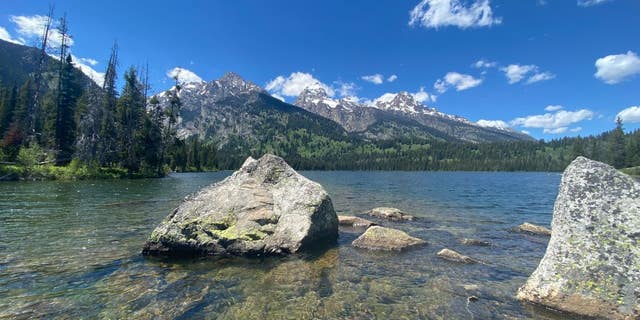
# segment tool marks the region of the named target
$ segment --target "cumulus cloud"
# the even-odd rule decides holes
[[[510,122],[510,125],[515,126],[520,126],[526,128],[538,128],[543,129],[543,133],[552,134],[559,134],[567,131],[571,125],[586,120],[591,120],[595,115],[592,111],[585,109],[574,111],[559,110],[556,112],[539,115],[532,115],[524,117],[520,117],[515,119]]]
[[[10,21],[16,24],[16,30],[21,37],[22,35],[21,41],[27,43],[24,39],[40,41],[49,17],[40,15],[26,16],[10,16]],[[60,47],[62,40],[62,34],[56,29],[56,25],[54,20],[48,35],[48,45],[53,48]],[[71,37],[67,36],[65,40],[66,45],[73,46],[74,42]]]
[[[387,82],[393,82],[398,79],[398,76],[394,74],[392,75],[387,78]]]
[[[204,82],[204,80],[196,74],[190,70],[179,67],[176,67],[166,72],[166,76],[172,79],[177,79],[178,82],[183,84],[190,83],[195,83]]]
[[[426,92],[424,87],[421,87],[419,91],[411,94],[415,100],[421,103],[434,102],[436,101],[437,96],[430,94]]]
[[[563,109],[563,106],[559,105],[548,105],[544,110],[548,112],[552,112],[557,111]]]
[[[526,82],[527,84],[531,84],[542,81],[550,80],[555,78],[556,77],[553,73],[547,72],[541,72],[543,73],[538,73],[531,76]]]
[[[370,82],[377,85],[381,84],[384,82],[383,77],[381,74],[373,74],[375,75],[370,75],[362,76],[361,79],[365,81]]]
[[[458,72],[449,72],[443,78],[439,79],[435,82],[434,87],[439,93],[443,93],[447,91],[450,87],[455,87],[457,91],[461,91],[469,89],[480,85],[483,81],[483,79],[477,79],[470,75],[457,73]]]
[[[5,28],[1,27],[0,28],[0,39],[6,41],[17,44],[24,44],[24,42],[18,39],[16,39],[12,38],[10,34]]]
[[[335,94],[335,90],[329,86],[316,79],[310,73],[294,72],[287,77],[279,76],[269,82],[265,85],[265,89],[273,95],[274,94],[284,97],[297,97],[305,88],[321,88],[326,92],[328,96],[333,97]]]
[[[497,66],[497,62],[485,60],[486,59],[481,59],[477,61],[471,65],[476,68],[492,68]]]
[[[625,54],[610,55],[597,59],[595,63],[597,70],[594,76],[608,84],[616,84],[628,79],[635,75],[640,74],[640,58],[635,52],[629,51]]]
[[[519,82],[526,78],[526,84],[530,84],[555,78],[555,75],[550,72],[539,72],[539,67],[535,65],[527,65],[511,64],[507,66],[499,69],[504,72],[508,80],[509,84],[514,84]]]
[[[632,106],[625,109],[624,109],[617,114],[617,118],[619,117],[623,122],[632,123],[640,123],[640,106]]]
[[[90,58],[78,58],[78,60],[84,64],[85,64],[89,65],[94,66],[98,64],[98,61],[94,59]]]
[[[489,127],[501,129],[509,129],[510,127],[508,123],[504,121],[500,120],[486,120],[482,119],[476,122],[479,126],[485,127]]]
[[[612,0],[578,0],[577,2],[578,6],[587,7],[596,5],[611,1]]]
[[[477,27],[486,27],[501,23],[502,19],[499,17],[494,17],[492,9],[489,0],[473,0],[471,3],[467,4],[459,0],[422,0],[410,13],[410,18],[409,25],[414,26],[418,25],[428,28],[435,28],[451,26],[463,29]]]
[[[358,87],[355,83],[349,82],[345,82],[337,81],[334,83],[338,86],[336,90],[338,94],[342,97],[354,97],[356,96],[356,92],[359,88]]]

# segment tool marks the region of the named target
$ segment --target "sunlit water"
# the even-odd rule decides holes
[[[372,252],[351,247],[350,243],[361,233],[357,230],[341,230],[338,245],[327,250],[292,256],[257,259],[206,259],[168,260],[143,257],[140,253],[146,238],[154,227],[187,195],[226,176],[229,172],[216,173],[176,174],[164,179],[144,180],[62,182],[20,182],[0,184],[0,318],[122,318],[135,319],[162,318],[193,319],[366,319],[559,319],[563,317],[539,308],[521,304],[514,299],[516,290],[535,268],[544,253],[548,239],[512,232],[511,228],[525,221],[549,226],[560,175],[550,173],[427,173],[405,172],[302,172],[308,177],[321,183],[328,191],[339,214],[360,214],[376,206],[398,207],[420,218],[416,222],[402,223],[380,222],[426,240],[427,246],[400,253]],[[441,260],[435,254],[445,246],[480,260],[482,264],[462,265]],[[487,247],[463,246],[456,241],[464,237],[488,240],[494,245]],[[467,301],[471,295],[479,297],[475,303]]]

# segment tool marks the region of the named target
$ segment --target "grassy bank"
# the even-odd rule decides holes
[[[637,166],[635,167],[626,168],[619,170],[629,175],[636,177],[640,177],[640,166]]]
[[[16,164],[0,165],[0,181],[23,180],[30,181],[53,180],[77,180],[100,179],[146,178],[153,178],[163,176],[155,173],[139,173],[129,174],[126,169],[118,167],[102,167],[82,165],[76,161],[72,161],[68,166],[56,166],[52,164],[47,164],[26,166]]]

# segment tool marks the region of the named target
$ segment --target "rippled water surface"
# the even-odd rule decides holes
[[[399,172],[302,172],[308,177],[323,184],[331,196],[337,213],[358,215],[376,206],[396,206],[421,218],[411,223],[380,222],[426,240],[427,246],[400,253],[370,252],[349,246],[361,231],[341,229],[338,246],[326,250],[293,256],[258,259],[204,259],[170,260],[146,258],[139,253],[150,231],[187,195],[227,176],[229,172],[214,173],[176,174],[163,179],[123,181],[39,182],[12,182],[0,184],[0,318],[95,318],[260,319],[559,319],[563,317],[541,309],[518,303],[514,298],[517,289],[535,268],[544,253],[548,239],[511,232],[510,228],[525,221],[549,226],[560,175],[550,173],[443,173]],[[462,265],[440,260],[434,255],[445,246],[480,260],[482,264]],[[463,246],[456,241],[464,237],[488,240],[494,245],[488,247]],[[475,302],[467,302],[471,294],[480,298]]]

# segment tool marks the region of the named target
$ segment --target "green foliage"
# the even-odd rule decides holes
[[[33,143],[29,146],[24,146],[20,148],[17,158],[17,162],[21,165],[29,169],[40,163],[46,161],[47,155],[37,143]]]

